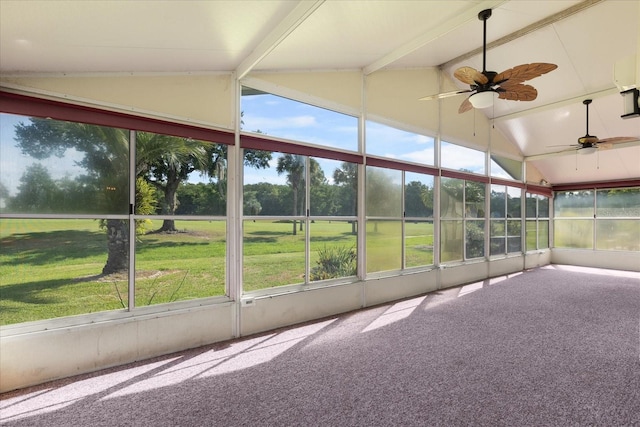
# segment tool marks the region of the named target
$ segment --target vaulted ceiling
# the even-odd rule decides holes
[[[494,9],[487,26],[487,68],[499,72],[520,64],[546,62],[557,64],[558,69],[531,82],[538,90],[538,99],[528,102],[497,100],[493,107],[481,111],[552,184],[640,178],[640,142],[618,144],[590,155],[578,155],[570,146],[587,133],[584,100],[590,98],[589,134],[604,138],[624,135],[640,139],[640,118],[622,119],[621,84],[640,84],[640,0],[566,0],[544,1],[533,0],[375,1],[322,0],[310,1],[272,0],[240,1],[78,1],[0,0],[0,73],[145,73],[235,71],[239,77],[258,71],[361,70],[366,74],[391,68],[440,67],[450,75],[463,64],[482,70],[482,25],[477,16],[482,9]],[[614,67],[635,57],[633,81],[615,81]],[[563,156],[548,154],[569,149]],[[417,98],[430,94],[416,93]]]

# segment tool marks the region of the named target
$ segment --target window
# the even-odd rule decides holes
[[[594,245],[594,216],[595,192],[591,190],[586,191],[577,191],[557,192],[554,201],[554,246],[558,248],[592,249]]]
[[[295,154],[254,150],[253,155],[271,159],[265,168],[258,169],[245,161],[244,173],[245,181],[243,195],[244,214],[243,229],[243,291],[252,291],[287,285],[300,285],[322,280],[353,276],[357,274],[357,219],[355,215],[357,208],[357,164]]]
[[[293,141],[298,141],[316,145],[354,151],[358,151],[358,118],[267,93],[243,86],[241,103],[242,119],[241,129],[250,132],[254,132]]]
[[[493,184],[491,187],[490,210],[490,255],[503,255],[511,253],[518,253],[522,252],[522,236],[521,189],[515,187]]]
[[[628,188],[624,189],[596,190],[596,250],[603,250],[640,251],[640,188]]]
[[[366,167],[366,243],[367,273],[402,269],[402,171],[370,166]]]
[[[604,189],[557,192],[554,202],[555,216],[554,223],[554,247],[563,248],[631,251],[640,251],[640,188]]]
[[[486,175],[485,159],[486,155],[484,152],[465,147],[444,141],[441,141],[441,151],[440,155],[441,161],[441,167],[453,170],[456,170],[478,174]]]
[[[443,178],[441,180],[441,262],[445,263],[483,257],[484,253],[485,204],[485,184],[478,182],[454,178]]]
[[[522,162],[517,160],[506,158],[495,154],[491,154],[490,170],[492,177],[511,179],[518,181],[521,181],[523,176]]]
[[[136,189],[136,219],[137,237],[135,247],[135,283],[136,307],[196,298],[225,295],[226,257],[226,160],[227,146],[204,141],[147,132],[138,132],[135,139]]]
[[[405,131],[378,123],[373,121],[366,121],[366,150],[367,154],[408,162],[429,165],[434,165],[434,138],[427,136]]]
[[[405,172],[404,183],[404,259],[406,268],[430,265],[434,264],[433,253],[433,193],[434,177],[429,175],[411,172]]]
[[[120,309],[132,310],[138,306],[195,298],[226,295],[226,146],[194,139],[71,121],[4,114],[0,116],[0,156],[2,163],[0,214],[0,274],[3,278],[0,302],[0,325]],[[162,127],[180,133],[227,137],[226,133],[167,124],[160,126],[136,118],[119,120],[143,128]],[[83,114],[98,123],[107,123],[113,120],[109,113],[83,110]],[[56,116],[74,116],[74,107],[53,107],[47,103],[47,111]],[[129,271],[134,258],[135,272]]]
[[[525,207],[526,215],[526,250],[529,251],[540,249],[545,249],[549,247],[549,200],[547,196],[526,193],[526,203]]]

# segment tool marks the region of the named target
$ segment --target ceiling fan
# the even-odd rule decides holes
[[[421,98],[420,100],[440,99],[466,93],[472,94],[463,101],[459,108],[458,112],[463,113],[473,108],[485,108],[491,106],[496,95],[499,99],[525,101],[531,101],[537,98],[537,90],[532,86],[521,83],[547,73],[557,68],[556,64],[540,63],[522,64],[502,72],[486,71],[486,22],[493,12],[490,8],[478,13],[478,19],[483,21],[483,70],[480,72],[471,67],[466,66],[459,68],[454,72],[454,76],[463,83],[470,85],[469,89],[437,94]]]
[[[593,101],[590,99],[586,99],[582,102],[586,107],[586,134],[578,139],[576,144],[571,144],[572,149],[567,151],[577,150],[581,154],[588,154],[596,152],[599,149],[610,149],[614,143],[630,142],[634,142],[638,140],[638,138],[632,137],[612,137],[603,139],[599,139],[597,136],[589,135],[589,106]]]

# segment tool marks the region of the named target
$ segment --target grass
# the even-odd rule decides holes
[[[104,276],[101,272],[107,258],[107,243],[105,234],[95,219],[1,219],[0,224],[0,325],[128,308],[128,272]],[[135,306],[142,306],[225,294],[226,256],[226,223],[222,221],[176,221],[177,233],[149,233],[136,238],[136,257]],[[292,236],[292,224],[287,222],[261,221],[246,221],[244,225],[243,290],[248,291],[305,282],[305,230]],[[368,224],[368,262],[377,271],[401,267],[400,221]],[[315,221],[310,226],[310,268],[315,267],[319,250],[329,247],[357,248],[357,236],[352,233],[352,225],[344,221]],[[433,227],[430,223],[406,224],[406,246],[407,266],[431,264],[433,259]],[[154,221],[149,230],[160,228],[160,221]]]

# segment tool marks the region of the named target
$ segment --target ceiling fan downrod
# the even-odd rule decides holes
[[[487,26],[487,21],[492,14],[492,9],[486,9],[478,13],[478,19],[482,20],[483,22],[483,74],[486,73],[486,48]]]
[[[593,101],[590,99],[585,99],[583,102],[583,103],[586,107],[586,137],[589,137],[589,104]]]

